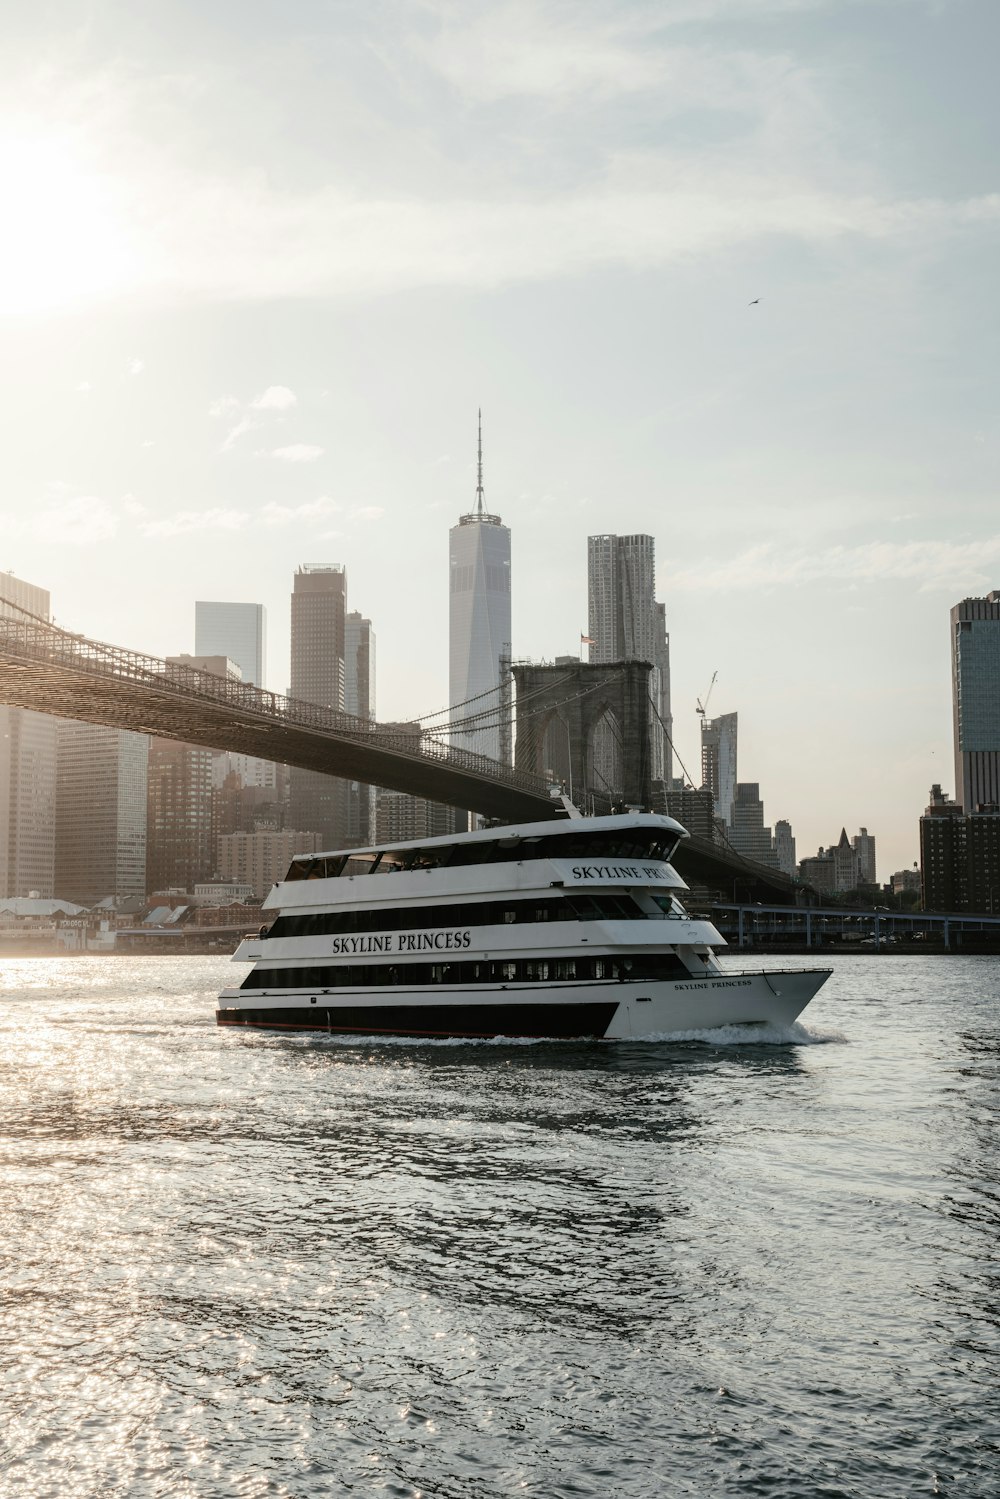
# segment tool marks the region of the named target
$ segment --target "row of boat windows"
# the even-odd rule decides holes
[[[446,963],[368,964],[344,966],[304,966],[291,969],[254,969],[241,984],[241,989],[315,989],[322,993],[344,987],[379,988],[416,985],[429,986],[440,984],[470,986],[501,983],[524,983],[584,980],[651,981],[691,976],[685,964],[675,955],[667,953],[618,958],[604,957],[581,957],[505,960],[468,960]]]
[[[539,859],[583,860],[591,863],[618,860],[668,862],[678,842],[676,835],[657,828],[635,828],[603,833],[591,830],[587,834],[542,835],[531,837],[505,836],[493,841],[465,841],[453,844],[401,850],[389,850],[359,857],[344,853],[294,860],[285,878],[289,881],[423,869],[433,869]]]
[[[646,915],[632,896],[612,894],[589,895],[579,892],[570,896],[519,901],[507,900],[365,910],[279,915],[265,934],[269,938],[282,938],[408,930],[565,921],[590,921],[602,919],[637,919]]]

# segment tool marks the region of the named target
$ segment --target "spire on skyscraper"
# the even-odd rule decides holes
[[[483,498],[484,494],[483,481],[482,436],[482,414],[480,408],[478,414],[478,471],[477,490],[477,516],[483,516]]]

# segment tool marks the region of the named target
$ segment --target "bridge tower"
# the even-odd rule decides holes
[[[546,742],[551,730],[556,745],[565,733],[569,764],[568,791],[580,810],[608,810],[614,802],[649,808],[651,797],[652,761],[649,703],[651,663],[633,660],[590,664],[572,658],[550,665],[519,663],[512,665],[517,697],[515,768],[541,775],[546,768]],[[610,713],[621,741],[621,785],[609,788],[599,783],[594,766],[594,734]]]

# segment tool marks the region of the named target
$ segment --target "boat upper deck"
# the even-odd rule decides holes
[[[284,883],[303,880],[330,879],[394,871],[454,869],[496,864],[551,859],[627,863],[634,860],[668,863],[679,840],[688,836],[680,823],[659,814],[628,813],[594,818],[568,818],[563,822],[542,822],[481,829],[461,834],[354,849],[345,849],[294,857]]]

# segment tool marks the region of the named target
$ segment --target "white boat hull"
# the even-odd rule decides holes
[[[230,990],[221,995],[217,1018],[221,1026],[341,1034],[452,1038],[514,1037],[622,1039],[743,1024],[789,1025],[799,1015],[829,975],[830,970],[777,970],[753,973],[713,972],[676,981],[544,984],[419,989],[311,991],[307,989],[274,992]]]

